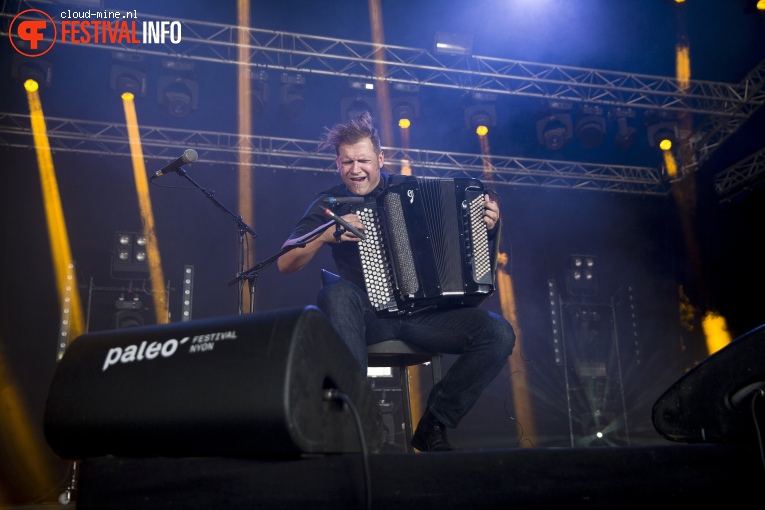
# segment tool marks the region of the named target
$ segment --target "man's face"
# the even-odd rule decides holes
[[[339,154],[336,160],[337,165],[344,183],[352,193],[358,196],[364,196],[371,192],[378,184],[380,180],[380,171],[383,165],[383,153],[375,154],[371,139],[367,138],[354,144],[341,144],[338,149]]]

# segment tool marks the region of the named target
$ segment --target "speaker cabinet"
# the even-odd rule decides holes
[[[70,459],[102,456],[153,457],[296,455],[307,453],[361,452],[360,437],[352,411],[343,403],[324,399],[325,389],[336,389],[348,396],[358,411],[366,441],[372,445],[382,436],[380,409],[365,376],[318,307],[311,307],[90,333],[77,337],[66,350],[55,371],[45,409],[44,428],[47,441],[57,456]]]
[[[755,418],[762,420],[765,401],[765,324],[738,338],[722,349],[705,359],[688,372],[663,394],[653,406],[652,418],[655,429],[664,437],[670,440],[690,443],[703,442],[747,442],[755,439],[756,429],[754,425]]]

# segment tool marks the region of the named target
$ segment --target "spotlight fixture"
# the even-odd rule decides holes
[[[472,55],[472,36],[467,35],[443,32],[435,32],[434,51],[437,54],[457,56],[468,56]]]
[[[147,88],[147,75],[145,69],[145,63],[143,55],[119,51],[112,52],[112,63],[110,71],[110,88],[120,96],[126,92],[132,93],[135,98],[140,98],[145,97]]]
[[[615,143],[618,148],[625,150],[629,148],[634,141],[637,131],[636,129],[628,124],[628,119],[635,118],[636,114],[634,109],[628,108],[621,108],[617,107],[608,111],[608,117],[610,121],[615,121],[617,125],[617,133],[615,137]]]
[[[341,118],[345,120],[353,119],[359,116],[364,111],[369,112],[372,117],[376,117],[376,110],[375,106],[376,102],[375,88],[374,83],[366,81],[351,80],[342,94],[341,103]]]
[[[559,100],[549,101],[538,116],[536,123],[538,142],[550,150],[561,150],[573,137],[573,124],[571,114],[572,107],[571,103]]]
[[[570,256],[568,270],[566,274],[566,284],[570,295],[591,296],[597,295],[598,287],[596,275],[596,258],[591,255],[577,255],[575,254]]]
[[[279,98],[280,102],[279,107],[281,114],[289,120],[295,120],[305,111],[305,100],[302,94],[302,91],[305,85],[305,77],[301,74],[294,74],[282,73],[280,79],[281,83],[280,88],[280,94]]]
[[[31,58],[24,57],[20,54],[14,53],[12,58],[11,69],[11,78],[17,83],[23,84],[29,79],[36,81],[39,85],[47,88],[51,86],[52,82],[52,63],[45,59],[39,57]]]
[[[157,89],[157,102],[166,108],[171,115],[178,117],[184,117],[195,110],[198,104],[199,88],[196,80],[194,63],[176,60],[163,60],[162,65],[162,74],[159,78]]]
[[[149,276],[149,270],[147,254],[146,237],[143,233],[137,232],[115,232],[115,240],[111,270],[111,274],[114,279],[123,279],[134,280],[147,279]]]
[[[251,81],[251,87],[250,91],[251,95],[251,103],[252,115],[255,117],[259,117],[263,115],[268,105],[269,99],[269,92],[268,75],[266,71],[262,70],[252,71],[250,75]]]
[[[678,122],[676,118],[667,112],[660,111],[658,112],[646,112],[644,119],[647,131],[649,146],[653,148],[659,148],[662,150],[670,150],[678,138]]]
[[[481,129],[484,134],[488,133],[488,128],[495,127],[497,123],[496,108],[497,94],[493,93],[479,92],[471,92],[463,96],[463,104],[465,124],[467,129],[471,131]]]
[[[601,144],[606,130],[606,122],[603,116],[603,111],[601,107],[596,105],[582,105],[578,110],[576,116],[576,121],[574,125],[574,129],[576,136],[584,148],[596,148]]]
[[[419,95],[419,86],[415,84],[399,83],[394,83],[391,87],[391,110],[393,115],[393,119],[399,127],[403,124],[410,125],[413,120],[418,120],[420,108],[418,93]]]

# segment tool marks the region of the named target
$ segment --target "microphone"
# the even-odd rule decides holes
[[[193,163],[198,159],[198,155],[196,151],[192,149],[187,149],[182,156],[178,158],[155,173],[154,178],[160,177],[167,173],[178,170],[179,168],[188,163]]]
[[[324,213],[332,218],[336,222],[343,226],[347,230],[351,232],[362,240],[366,240],[366,235],[353,226],[330,210],[329,208],[324,209]]]
[[[363,203],[365,199],[362,197],[328,197],[323,200],[331,204],[338,203],[336,204],[351,203]]]

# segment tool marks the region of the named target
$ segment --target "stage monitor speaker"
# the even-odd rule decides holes
[[[109,455],[130,457],[257,456],[360,452],[362,447],[353,412],[342,402],[325,400],[325,389],[336,389],[348,396],[357,410],[368,445],[380,440],[382,423],[378,403],[365,376],[318,307],[310,307],[89,333],[77,337],[65,352],[54,373],[47,400],[44,421],[45,436],[52,450],[63,459],[79,459]]]
[[[738,338],[717,352],[703,360],[684,375],[657,400],[652,409],[652,421],[658,433],[669,440],[689,443],[710,442],[743,443],[756,439],[755,418],[763,413],[765,403],[765,324]],[[752,414],[752,401],[756,398],[754,409],[756,415]]]

